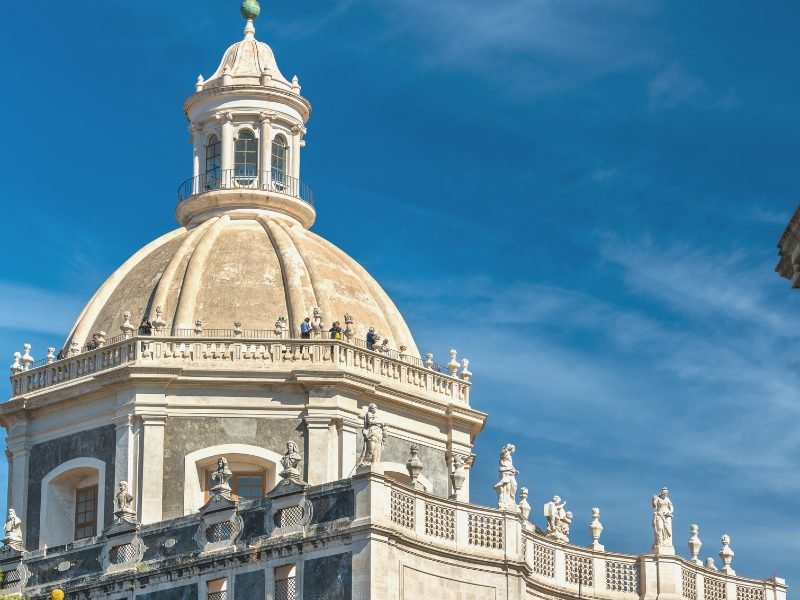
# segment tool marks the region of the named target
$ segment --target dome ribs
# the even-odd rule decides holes
[[[212,219],[191,230],[183,241],[180,247],[170,261],[160,279],[151,302],[148,320],[152,322],[156,317],[156,308],[160,306],[166,312],[163,314],[174,314],[177,309],[177,303],[173,306],[168,306],[170,289],[174,283],[177,272],[182,262],[188,258],[185,273],[192,255],[196,247],[199,238],[217,219]],[[180,283],[182,288],[183,278]]]
[[[313,285],[306,263],[295,244],[281,226],[275,224],[274,220],[263,216],[258,216],[257,220],[264,228],[272,244],[280,262],[288,311],[287,317],[289,322],[290,332],[295,335],[298,330],[301,320],[307,316],[311,316],[312,307],[318,305]],[[314,297],[309,297],[306,291],[310,289]]]
[[[203,232],[201,239],[195,247],[187,267],[175,313],[175,317],[172,326],[172,330],[192,328],[196,319],[202,318],[196,314],[196,304],[198,291],[201,284],[203,271],[209,254],[220,232],[230,221],[229,215],[222,215],[208,230]]]
[[[163,235],[140,249],[124,263],[107,279],[90,300],[79,316],[63,347],[69,348],[72,342],[76,340],[81,346],[92,333],[91,328],[110,297],[124,279],[140,262],[152,252],[186,232],[184,226]]]

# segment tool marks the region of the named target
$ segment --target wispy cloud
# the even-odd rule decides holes
[[[739,105],[738,95],[735,89],[731,88],[721,96],[715,96],[709,89],[704,80],[689,71],[679,62],[673,62],[662,70],[648,82],[649,107],[651,111],[667,110],[682,105],[687,105],[692,107],[732,109]]]
[[[0,329],[5,329],[65,336],[86,299],[14,283],[0,281]]]

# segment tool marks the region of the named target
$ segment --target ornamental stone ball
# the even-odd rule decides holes
[[[240,10],[243,18],[248,19],[255,19],[259,17],[260,11],[260,6],[258,0],[244,0],[241,5]]]

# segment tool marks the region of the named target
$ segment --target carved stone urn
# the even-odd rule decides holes
[[[418,479],[424,467],[424,463],[418,456],[420,449],[417,444],[412,444],[410,448],[410,453],[411,455],[406,464],[406,467],[410,477],[412,486],[417,490],[420,486]]]
[[[604,549],[602,545],[599,542],[599,538],[604,528],[599,520],[600,514],[599,508],[592,508],[592,519],[589,525],[589,530],[592,540],[591,548],[598,550]]]
[[[691,524],[690,529],[691,536],[688,542],[688,546],[691,554],[690,562],[691,562],[697,565],[702,565],[702,561],[698,558],[702,544],[702,543],[698,536],[699,528],[697,524]]]

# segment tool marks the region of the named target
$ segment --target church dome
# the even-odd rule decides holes
[[[209,79],[204,82],[204,89],[211,89],[225,85],[258,85],[263,82],[266,74],[270,86],[290,91],[293,87],[280,71],[273,52],[269,45],[246,34],[246,38],[229,47],[216,71]]]
[[[388,339],[393,347],[408,346],[408,353],[418,357],[419,353],[407,325],[391,299],[361,265],[338,248],[285,215],[264,212],[260,214],[243,215],[232,213],[210,218],[194,228],[178,228],[143,247],[110,276],[82,311],[67,340],[67,348],[74,341],[83,346],[98,330],[113,336],[119,334],[126,310],[131,313],[130,319],[135,326],[144,318],[154,322],[157,307],[161,307],[167,333],[193,329],[196,320],[201,320],[204,331],[215,329],[232,330],[236,321],[246,330],[273,330],[279,317],[287,317],[291,337],[297,337],[300,323],[307,316],[313,318],[314,307],[320,307],[325,328],[337,320],[343,322],[345,313],[353,314],[356,338],[364,339],[369,326]]]

